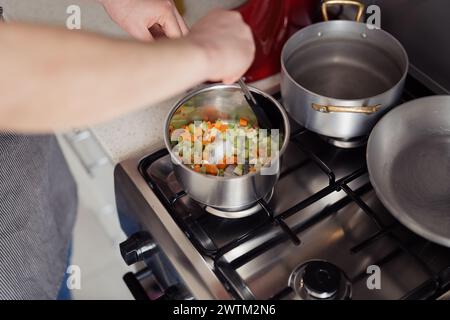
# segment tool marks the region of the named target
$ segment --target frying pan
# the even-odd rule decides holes
[[[404,104],[394,109],[378,122],[371,134],[368,142],[367,159],[370,178],[376,192],[382,202],[400,222],[417,234],[429,240],[445,246],[450,247],[450,96],[434,96],[411,101]]]

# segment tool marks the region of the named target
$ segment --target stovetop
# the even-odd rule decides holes
[[[292,123],[293,132],[289,146],[282,159],[281,177],[275,187],[273,197],[268,203],[260,200],[260,210],[250,217],[239,219],[224,219],[210,214],[183,191],[174,174],[169,155],[166,150],[161,150],[143,159],[139,166],[140,172],[154,193],[176,223],[224,286],[235,298],[250,299],[293,299],[298,298],[294,290],[288,285],[291,274],[299,265],[312,260],[324,260],[332,263],[345,273],[351,283],[353,299],[372,299],[435,298],[449,289],[450,277],[450,249],[438,246],[412,233],[395,220],[379,201],[369,181],[365,158],[365,146],[354,149],[340,149],[329,144],[323,138]],[[404,97],[405,101],[433,94],[413,78],[408,78]],[[381,289],[369,289],[367,282],[369,278],[368,266],[379,266],[381,281]]]

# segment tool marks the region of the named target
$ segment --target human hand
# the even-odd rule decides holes
[[[175,38],[188,34],[188,29],[183,19],[176,8],[174,4],[171,0],[97,0],[103,5],[105,9],[114,21],[132,36],[143,41],[150,41],[154,39],[149,29],[156,25],[161,28],[165,35],[170,38]]]
[[[244,22],[240,13],[235,11],[215,10],[203,18],[192,28],[190,33],[187,38],[197,45],[202,47],[207,56],[208,72],[208,79],[212,81],[222,81],[227,84],[234,83],[247,71],[254,59],[255,53],[255,44],[250,27]]]

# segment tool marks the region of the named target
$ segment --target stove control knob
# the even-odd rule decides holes
[[[157,247],[152,238],[147,232],[142,231],[134,234],[129,238],[125,241],[120,244],[120,251],[122,256],[124,260],[127,265],[131,265],[150,257],[157,252]]]

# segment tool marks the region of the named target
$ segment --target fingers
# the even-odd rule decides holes
[[[130,29],[130,28],[126,30],[129,34],[140,41],[149,42],[154,40],[154,38],[151,33],[147,28],[143,27],[136,27]]]
[[[170,38],[177,38],[188,34],[189,30],[184,20],[178,11],[176,7],[172,1],[169,0],[164,3],[166,14],[161,16],[158,22],[162,27],[166,36]]]
[[[186,24],[186,23],[178,10],[173,0],[169,0],[172,4],[172,10],[177,20],[179,26],[181,30],[183,36],[187,35],[189,33],[189,29]]]
[[[129,23],[125,29],[134,37],[142,41],[152,41],[161,38],[165,36],[169,38],[177,38],[188,34],[189,30],[184,20],[171,0],[165,0],[160,2],[159,1],[159,6],[157,11],[159,16],[154,19],[147,18],[146,21],[147,25],[143,26],[135,22],[133,23]]]
[[[174,13],[172,12],[172,13],[167,15],[164,17],[162,17],[160,22],[159,23],[162,27],[166,36],[169,38],[177,38],[183,36],[180,26],[176,17]]]
[[[182,36],[182,32],[177,18],[175,14],[176,7],[174,5],[171,1],[168,1],[164,2],[164,8],[165,14],[161,15],[158,21],[167,37],[172,38],[177,38]]]
[[[174,7],[174,13],[176,17],[177,21],[179,25],[183,36],[186,36],[189,32],[189,30],[184,20],[178,11],[176,7]]]

